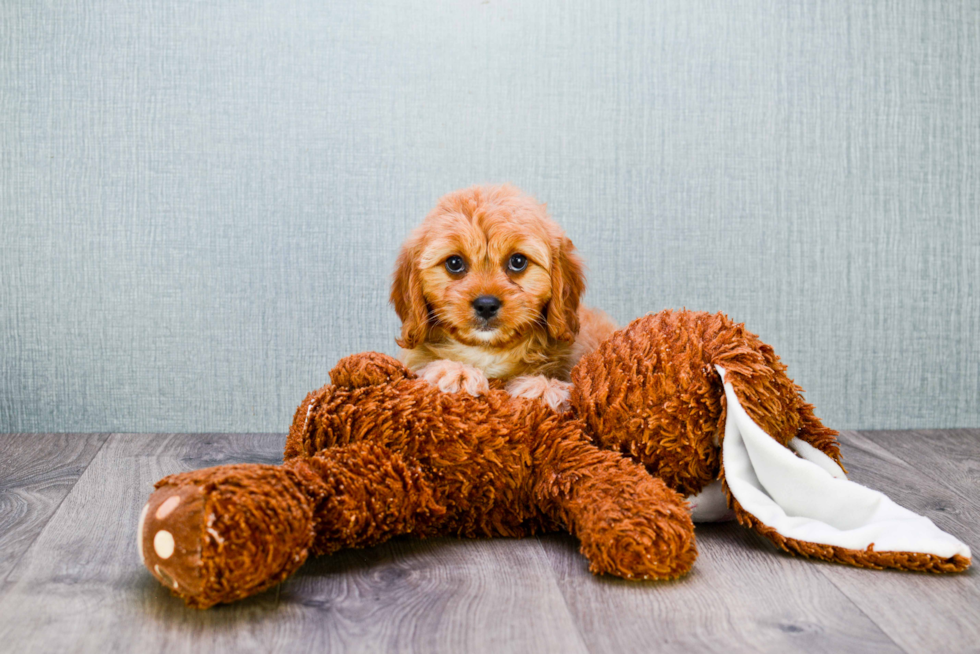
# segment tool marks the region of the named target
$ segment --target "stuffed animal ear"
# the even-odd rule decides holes
[[[751,419],[742,406],[731,383],[724,383],[724,369],[716,366],[724,384],[726,401],[726,421],[722,452],[724,478],[737,519],[766,537],[782,549],[805,556],[872,568],[891,568],[939,572],[962,571],[971,564],[970,547],[940,529],[930,520],[898,505],[882,493],[847,480],[843,470],[832,458],[801,440],[794,437],[789,450],[767,434]]]
[[[571,240],[563,236],[552,252],[551,275],[551,288],[552,296],[547,309],[547,323],[549,335],[557,340],[573,342],[579,330],[579,322],[577,314],[580,296],[585,291],[585,279],[582,261],[576,253]]]
[[[392,279],[390,300],[402,322],[401,337],[395,340],[399,346],[405,349],[413,349],[425,340],[429,331],[429,309],[424,297],[417,264],[417,247],[410,243],[404,246],[398,257]]]

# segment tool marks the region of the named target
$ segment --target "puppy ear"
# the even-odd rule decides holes
[[[392,280],[390,300],[402,322],[401,338],[396,339],[396,344],[405,349],[413,349],[426,339],[429,331],[429,311],[424,295],[417,265],[417,248],[406,245],[399,254]]]
[[[573,342],[579,330],[579,323],[577,312],[580,297],[585,289],[585,280],[582,261],[576,253],[572,242],[566,237],[562,236],[559,245],[552,251],[551,284],[552,297],[547,308],[547,323],[549,335],[557,340]]]

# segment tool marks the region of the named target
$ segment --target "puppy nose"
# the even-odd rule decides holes
[[[483,295],[476,298],[471,304],[479,317],[485,320],[488,320],[496,315],[502,303],[500,299],[494,296],[488,295]]]

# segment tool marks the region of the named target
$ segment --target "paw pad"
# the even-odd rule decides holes
[[[158,557],[165,560],[170,558],[173,554],[175,547],[175,543],[173,535],[169,531],[161,530],[155,534],[153,541],[154,550]]]
[[[196,485],[182,486],[163,486],[152,494],[141,513],[138,529],[138,546],[143,563],[157,579],[166,586],[181,592],[192,592],[203,584],[200,574],[202,543],[204,536],[204,503],[202,490]]]

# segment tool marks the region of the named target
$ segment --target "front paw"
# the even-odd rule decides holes
[[[567,410],[571,389],[571,383],[538,375],[517,377],[506,384],[505,390],[512,396],[533,399],[542,399],[552,408],[560,412]]]
[[[452,393],[464,391],[473,396],[479,396],[489,391],[489,382],[481,370],[473,366],[449,360],[437,360],[425,365],[416,371],[417,375],[446,393]]]

